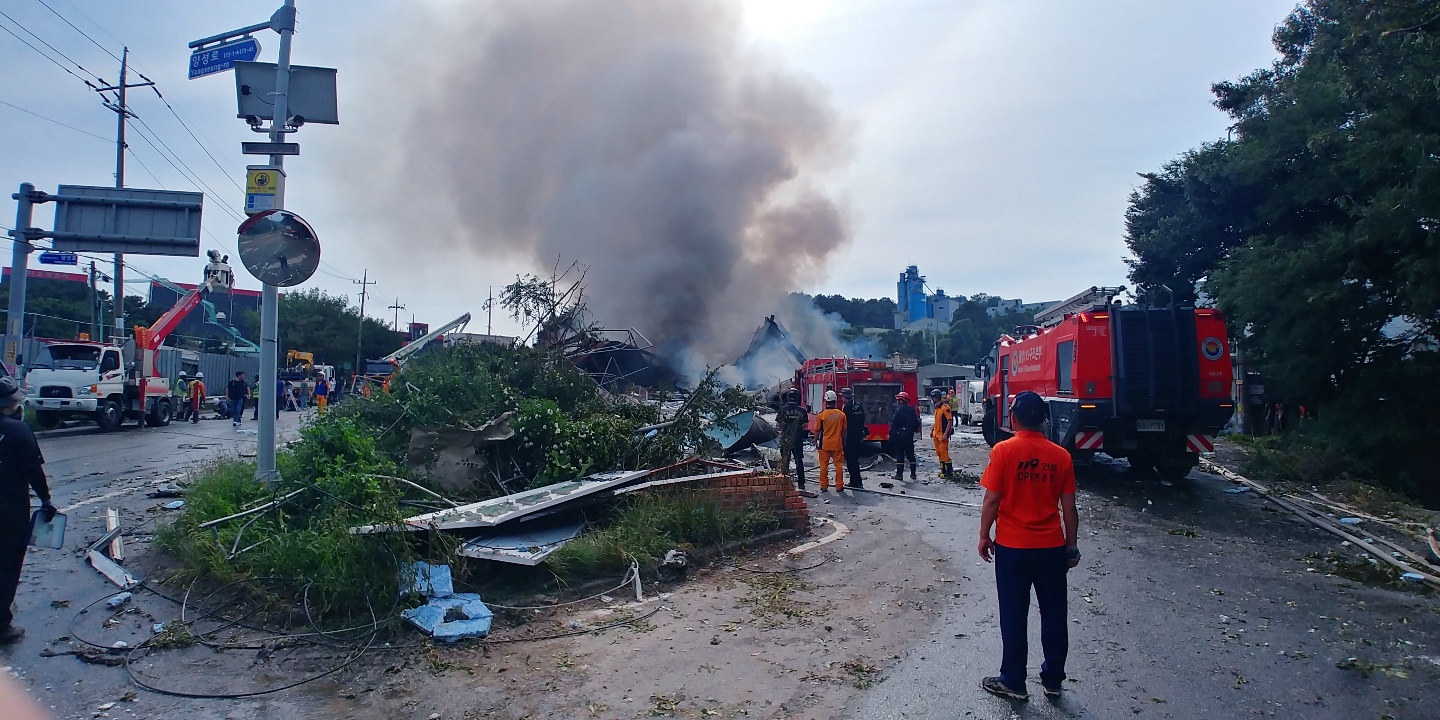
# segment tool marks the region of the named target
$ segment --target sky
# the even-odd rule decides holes
[[[742,32],[755,53],[815,83],[851,133],[845,157],[814,180],[850,211],[853,236],[800,291],[861,297],[894,297],[896,278],[906,265],[917,264],[933,288],[964,296],[979,292],[1034,301],[1062,299],[1092,285],[1125,284],[1123,212],[1139,177],[1189,148],[1226,136],[1227,117],[1211,106],[1210,84],[1270,65],[1272,30],[1294,6],[1293,0],[1106,0],[1090,3],[1038,0],[743,0]],[[235,117],[235,85],[230,72],[188,81],[188,41],[265,21],[279,2],[172,0],[0,0],[0,56],[0,186],[7,196],[23,181],[53,193],[57,184],[111,185],[114,181],[116,117],[85,84],[21,42],[18,35],[76,73],[115,80],[122,43],[130,48],[133,67],[155,82],[170,108],[149,88],[133,89],[126,186],[206,192],[202,246],[235,255],[234,230],[242,216],[244,166],[266,160],[239,154],[239,142],[262,139]],[[338,68],[340,125],[308,125],[295,136],[303,154],[287,161],[287,207],[305,217],[319,233],[324,264],[307,286],[356,298],[362,274],[374,281],[365,311],[377,319],[411,318],[437,325],[467,311],[476,314],[469,331],[486,331],[485,298],[523,272],[540,270],[516,255],[481,257],[429,252],[395,260],[406,237],[379,239],[338,173],[365,178],[366,160],[405,129],[371,121],[414,99],[404,83],[378,88],[396,29],[412,21],[417,5],[440,16],[462,0],[300,0],[294,63]],[[199,258],[130,256],[130,294],[143,294],[146,272],[193,283],[204,265]],[[435,178],[395,176],[389,165],[376,167],[375,186],[392,189],[397,218],[416,206],[412,198],[434,191]],[[275,61],[279,36],[263,32],[261,60]],[[0,202],[0,226],[13,226],[14,202]],[[497,309],[493,332],[513,333],[516,326]],[[444,63],[445,48],[409,47]],[[48,228],[54,211],[42,206],[35,225]],[[236,262],[240,287],[259,287]]]

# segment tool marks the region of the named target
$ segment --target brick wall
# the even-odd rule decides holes
[[[791,480],[784,475],[760,471],[727,477],[708,477],[700,474],[691,480],[664,486],[668,488],[683,488],[707,493],[716,498],[720,506],[729,509],[742,509],[756,501],[762,506],[772,508],[784,528],[806,529],[810,528],[810,512],[804,497],[799,494]]]

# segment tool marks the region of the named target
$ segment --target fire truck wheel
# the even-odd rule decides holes
[[[146,423],[151,427],[163,427],[169,425],[172,419],[172,410],[169,401],[163,400],[157,402],[154,411],[146,416]]]
[[[988,445],[994,447],[1000,440],[996,417],[992,414],[988,412],[983,416],[982,423],[982,434]]]
[[[95,415],[96,424],[102,432],[109,432],[119,428],[123,420],[122,413],[118,403],[112,400],[105,400],[100,403]]]
[[[42,410],[36,412],[36,421],[42,428],[51,429],[57,426],[61,421],[61,417],[59,413],[55,411],[50,411]]]

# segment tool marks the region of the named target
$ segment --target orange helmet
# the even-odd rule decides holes
[[[908,402],[910,399],[909,393],[902,391],[895,396],[895,399],[904,402]]]

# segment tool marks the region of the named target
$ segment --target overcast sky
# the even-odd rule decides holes
[[[831,258],[826,279],[803,291],[867,297],[894,296],[896,278],[905,265],[918,264],[932,286],[954,294],[988,293],[1034,301],[1060,299],[1094,284],[1124,284],[1123,210],[1137,177],[1192,146],[1226,135],[1227,118],[1211,106],[1210,83],[1240,76],[1272,62],[1271,31],[1294,5],[1293,0],[1104,0],[1087,4],[1056,0],[744,0],[744,26],[755,48],[822,86],[855,135],[848,161],[822,181],[854,214],[854,240]],[[279,2],[164,0],[0,0],[0,25],[49,53],[27,30],[89,71],[113,81],[122,42],[129,45],[134,66],[155,81],[199,143],[149,89],[131,90],[133,108],[144,124],[131,130],[127,186],[206,191],[204,246],[232,253],[246,165],[237,143],[258,138],[235,115],[231,73],[187,81],[188,41],[266,20]],[[294,62],[339,68],[341,126],[308,126],[297,136],[304,153],[288,162],[288,207],[306,217],[320,233],[325,265],[309,285],[354,297],[363,270],[377,281],[366,314],[389,320],[396,297],[416,319],[437,324],[469,310],[479,318],[486,291],[529,269],[511,258],[416,257],[404,267],[352,239],[368,234],[325,168],[351,166],[388,139],[369,131],[364,103],[387,94],[396,105],[407,103],[406,87],[369,88],[364,69],[387,60],[375,54],[388,30],[405,21],[405,2],[300,0]],[[112,185],[116,118],[86,86],[5,31],[0,33],[0,186],[6,197],[23,181],[52,192],[59,183]],[[143,270],[190,283],[200,274],[201,260],[136,256],[130,262]],[[404,216],[406,195],[431,190],[426,177],[375,177],[375,184],[395,188],[395,214]],[[262,60],[274,61],[279,37],[262,33]],[[0,225],[13,225],[14,202],[5,200]],[[53,210],[38,210],[37,225],[49,228]],[[132,273],[131,294],[142,293],[145,281]],[[242,288],[259,286],[237,266]],[[512,330],[509,320],[496,316],[496,332]],[[11,106],[72,126],[66,128]]]

